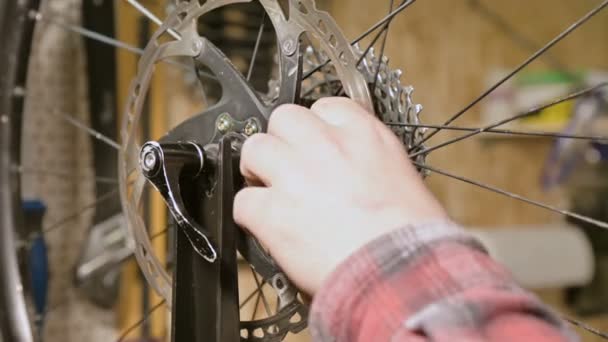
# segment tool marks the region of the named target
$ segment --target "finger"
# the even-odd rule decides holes
[[[353,100],[342,97],[327,97],[319,100],[311,107],[311,111],[328,124],[334,126],[345,128],[359,126],[363,124],[369,124],[369,118],[371,114]]]
[[[272,226],[268,220],[272,219],[267,213],[271,203],[270,189],[258,187],[247,187],[237,193],[234,200],[233,211],[233,216],[236,223],[242,227],[247,229],[257,238],[264,242],[264,238],[268,232],[264,232],[264,228]]]
[[[367,144],[369,139],[380,137],[386,143],[394,144],[396,139],[395,135],[380,121],[371,113],[369,112],[358,103],[350,99],[342,97],[329,97],[318,100],[310,109],[323,120],[329,124],[342,129],[342,131],[349,140],[356,136],[358,141]]]
[[[328,127],[326,123],[321,120],[308,109],[297,105],[282,105],[274,111],[270,118],[268,126],[268,133],[279,137],[289,145],[299,145],[305,142],[309,142],[317,140],[321,137],[326,134]]]
[[[261,181],[264,184],[270,186],[280,175],[285,173],[290,159],[289,147],[282,141],[278,138],[268,134],[255,134],[245,141],[241,150],[240,169],[241,173],[250,183],[257,184]]]

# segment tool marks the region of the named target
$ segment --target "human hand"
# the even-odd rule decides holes
[[[403,145],[387,127],[352,100],[344,98],[327,98],[319,101],[309,109],[293,105],[284,105],[277,109],[270,118],[267,134],[257,134],[249,138],[243,145],[240,168],[248,183],[264,185],[247,187],[237,194],[234,205],[235,222],[247,229],[264,245],[294,283],[303,290],[312,295],[319,289],[323,281],[338,265],[359,248],[379,236],[412,223],[445,219],[446,213],[424,185],[418,173],[409,160]]]

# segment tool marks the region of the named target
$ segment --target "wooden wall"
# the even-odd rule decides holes
[[[532,52],[520,47],[494,25],[471,7],[471,0],[419,0],[393,22],[388,40],[387,53],[394,68],[402,68],[405,72],[403,79],[416,87],[415,100],[424,105],[423,121],[438,124],[463,107],[484,90],[488,73],[496,68],[513,68],[528,57]],[[507,139],[488,143],[488,139],[477,138],[451,146],[431,155],[429,164],[536,199],[563,206],[567,205],[565,198],[558,193],[544,194],[539,188],[540,169],[550,143],[545,139]],[[561,219],[558,215],[436,175],[429,177],[429,183],[457,221],[468,225],[489,226],[509,224],[544,223]],[[483,5],[499,13],[519,31],[539,45],[550,40],[601,1],[533,0],[480,0]],[[608,11],[604,11],[590,22],[551,50],[563,65],[576,68],[608,68]],[[347,1],[333,0],[329,9],[349,37],[354,37],[388,12],[388,1],[353,0]],[[478,123],[479,112],[477,107],[455,122],[459,125],[474,125]],[[450,133],[442,133],[428,143],[434,144],[449,137]],[[546,63],[539,61],[531,64],[530,69],[546,68]]]
[[[392,66],[405,70],[404,79],[416,87],[415,100],[424,105],[424,122],[440,124],[486,89],[486,74],[497,68],[514,68],[532,53],[520,47],[494,25],[471,8],[469,0],[419,0],[394,22],[389,36],[387,50]],[[486,139],[475,138],[446,148],[430,157],[429,164],[539,200],[564,207],[568,205],[566,197],[558,191],[544,193],[538,186],[542,163],[550,146],[550,141],[541,139],[510,139],[490,142]],[[434,174],[428,181],[433,190],[446,206],[454,219],[463,224],[487,227],[511,224],[544,223],[564,219],[559,215]],[[533,0],[479,0],[486,6],[500,13],[519,31],[539,45],[548,41],[601,1]],[[563,65],[577,69],[608,69],[608,11],[604,11],[583,27],[550,50]],[[354,37],[388,12],[388,1],[353,0],[348,1],[334,0],[329,8],[349,37]],[[568,313],[559,290],[538,291],[541,297],[560,312]],[[473,110],[456,122],[460,125],[476,125],[479,121],[479,110]],[[596,317],[586,321],[606,332],[608,328],[608,318]],[[547,69],[547,64],[541,60],[530,65],[530,69]],[[579,330],[585,342],[602,340]],[[433,144],[452,134],[442,133],[432,140]]]

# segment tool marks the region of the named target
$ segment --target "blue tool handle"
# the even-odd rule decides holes
[[[33,240],[30,248],[29,259],[30,277],[31,277],[33,300],[37,316],[42,318],[46,310],[47,303],[48,281],[49,276],[48,253],[46,243],[43,236],[39,236]]]
[[[38,332],[41,337],[44,323],[44,319],[47,307],[47,303],[49,279],[49,272],[48,249],[42,232],[43,217],[47,207],[40,201],[35,200],[33,201],[24,201],[22,205],[25,225],[27,229],[33,237],[30,243],[28,251],[28,261],[29,277],[33,302],[36,313],[36,319],[35,323],[38,329]]]

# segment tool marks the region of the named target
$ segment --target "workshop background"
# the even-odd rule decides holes
[[[47,208],[44,224],[51,224],[71,214],[74,209],[92,204],[86,213],[70,219],[62,234],[46,234],[52,273],[44,341],[111,341],[121,337],[127,341],[168,340],[170,318],[159,297],[146,285],[135,261],[129,257],[119,258],[114,265],[116,271],[104,273],[111,285],[83,284],[78,290],[73,286],[75,268],[82,263],[87,246],[96,243],[87,232],[91,227],[115,218],[121,209],[110,184],[96,181],[101,177],[116,177],[115,151],[75,127],[65,124],[55,116],[44,115],[48,107],[73,114],[109,137],[117,137],[120,117],[138,61],[138,55],[87,39],[48,21],[37,28],[28,89],[38,101],[30,101],[25,113],[33,125],[25,127],[24,165],[32,169],[59,169],[76,177],[53,178],[33,173],[23,175],[23,196],[43,201]],[[600,1],[533,0],[419,0],[392,22],[385,49],[392,68],[403,70],[402,82],[415,86],[414,101],[423,105],[422,123],[439,124],[487,89],[498,77],[505,75]],[[491,247],[497,258],[510,266],[518,279],[562,313],[577,318],[601,330],[608,330],[608,239],[602,237],[603,232],[568,220],[562,215],[434,173],[426,181],[456,221],[468,227]],[[608,179],[602,146],[578,142],[564,147],[553,138],[499,134],[482,134],[434,152],[427,162],[440,169],[525,196],[547,204],[592,216],[599,220],[608,220]],[[608,13],[602,13],[564,40],[456,122],[458,127],[480,127],[567,94],[569,88],[581,80],[591,85],[608,80]],[[61,22],[104,33],[133,46],[142,46],[157,27],[124,0],[51,0],[47,4]],[[148,106],[150,135],[158,137],[200,106],[201,96],[188,84],[195,81],[177,68],[159,64],[153,80]],[[349,38],[355,37],[389,12],[388,3],[366,0],[316,0],[319,7],[329,10]],[[574,100],[509,128],[561,132],[570,127],[577,112]],[[148,210],[152,233],[166,230],[167,214],[162,199],[151,196]],[[604,135],[608,129],[606,107],[573,133]],[[168,11],[166,2],[147,0],[141,2],[163,19]],[[153,240],[159,255],[166,260],[167,235]],[[457,131],[441,133],[431,141],[435,143],[463,134]],[[602,340],[580,330],[584,341]],[[291,337],[290,341],[309,341],[305,334]],[[258,300],[250,310],[263,310]],[[240,52],[234,51],[237,66]]]

